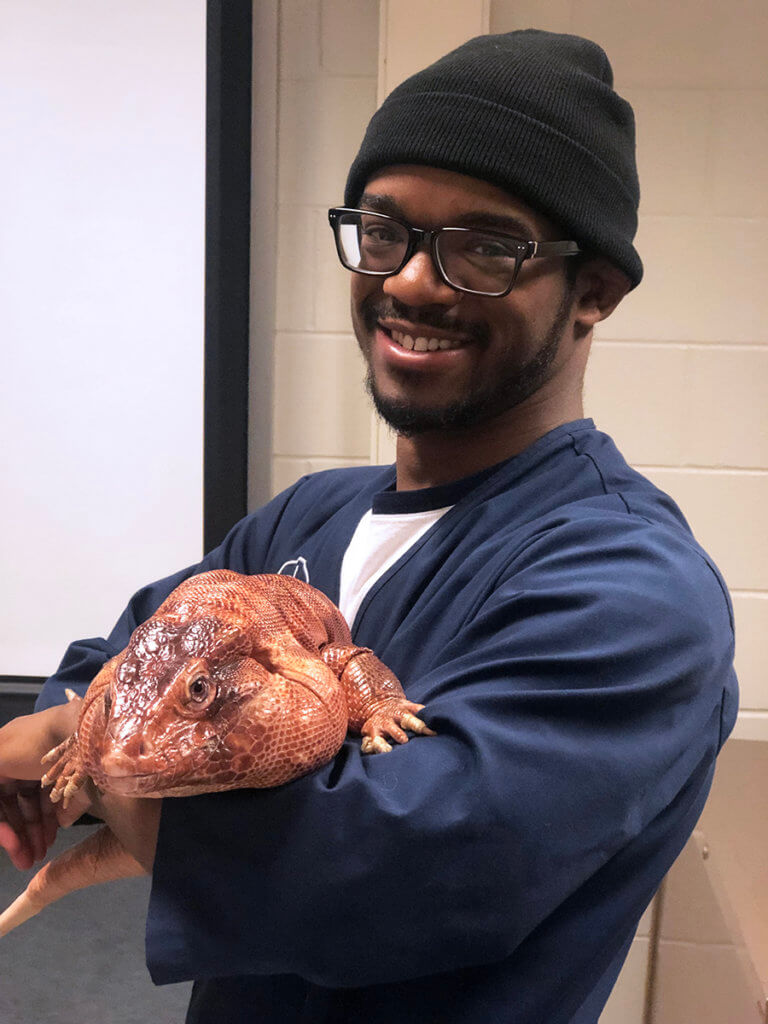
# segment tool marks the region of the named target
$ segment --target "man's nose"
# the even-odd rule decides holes
[[[411,258],[397,274],[383,280],[384,293],[397,299],[405,305],[414,306],[435,305],[454,306],[461,298],[463,293],[447,284],[440,276],[429,251],[421,249],[413,254]]]

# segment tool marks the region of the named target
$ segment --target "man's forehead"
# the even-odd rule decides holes
[[[360,200],[360,205],[378,212],[411,220],[420,227],[443,226],[450,222],[454,226],[473,225],[539,237],[558,237],[556,227],[552,222],[521,199],[488,181],[442,168],[405,164],[388,166],[375,171],[368,180]]]

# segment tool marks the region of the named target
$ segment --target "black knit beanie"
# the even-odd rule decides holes
[[[613,77],[609,60],[599,45],[579,37],[530,29],[474,38],[400,84],[385,100],[372,119],[347,179],[345,205],[355,206],[372,174],[387,165],[419,164],[452,170],[496,184],[554,221],[587,251],[604,256],[624,271],[635,286],[642,278],[642,264],[632,244],[636,229],[639,188],[635,163],[634,117],[630,105],[612,89]]]

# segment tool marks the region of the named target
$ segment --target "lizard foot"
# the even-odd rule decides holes
[[[43,787],[52,786],[49,798],[54,803],[61,801],[65,809],[72,795],[80,789],[88,777],[87,773],[80,768],[77,756],[77,741],[74,734],[48,752],[42,759],[42,764],[51,766],[41,780]]]
[[[361,748],[362,754],[383,753],[393,750],[388,738],[402,744],[408,742],[407,729],[419,735],[430,736],[437,735],[414,713],[423,709],[424,705],[397,699],[389,701],[378,709],[366,720],[361,730],[363,737]]]

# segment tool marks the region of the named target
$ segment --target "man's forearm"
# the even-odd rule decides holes
[[[36,713],[16,718],[0,729],[0,775],[21,780],[39,780],[44,772],[41,762],[43,755],[67,738],[76,729],[80,702],[76,701],[67,704],[58,705]]]

